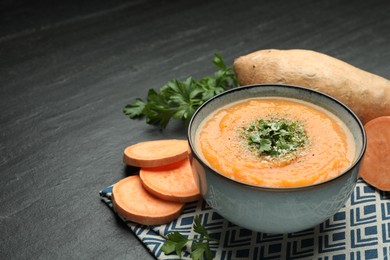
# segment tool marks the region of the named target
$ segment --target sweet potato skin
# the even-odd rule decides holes
[[[333,57],[315,51],[299,49],[284,50],[270,49],[257,51],[240,57],[234,61],[233,67],[240,85],[261,84],[285,84],[296,85],[316,90],[327,94],[341,101],[355,112],[363,124],[377,117],[382,116],[390,115],[390,81],[384,78],[358,68],[352,65]]]

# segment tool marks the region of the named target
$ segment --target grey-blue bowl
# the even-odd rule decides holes
[[[355,114],[347,107],[337,100],[325,94],[301,87],[288,85],[269,84],[243,86],[229,90],[212,98],[203,104],[195,113],[190,122],[188,130],[188,138],[192,154],[191,158],[196,180],[205,201],[217,212],[226,219],[239,226],[255,231],[270,233],[285,233],[301,231],[315,226],[323,222],[338,212],[349,198],[354,188],[358,178],[359,165],[366,149],[366,137],[363,125]],[[353,134],[356,147],[356,155],[352,164],[345,172],[330,180],[320,183],[302,187],[286,188],[271,188],[247,184],[229,178],[212,169],[202,158],[201,154],[196,148],[195,143],[196,133],[202,121],[215,110],[221,107],[237,101],[255,97],[269,97],[285,97],[298,99],[313,103],[322,107],[335,114],[343,121]]]

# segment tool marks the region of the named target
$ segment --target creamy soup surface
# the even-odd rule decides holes
[[[245,183],[261,186],[282,188],[287,187],[298,187],[322,182],[337,176],[350,166],[355,157],[355,147],[352,134],[342,121],[330,112],[313,104],[293,99],[279,98],[254,98],[237,102],[219,109],[203,121],[197,132],[195,145],[197,149],[212,168],[226,176]],[[273,117],[301,123],[308,141],[295,153],[295,157],[286,159],[264,155],[260,157],[259,153],[249,148],[243,129],[247,129],[252,123],[262,119],[272,121]]]

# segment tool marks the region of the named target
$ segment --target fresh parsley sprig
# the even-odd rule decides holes
[[[173,253],[173,252],[181,258],[183,249],[187,243],[192,242],[191,251],[190,255],[192,259],[197,260],[204,260],[202,259],[211,260],[212,256],[211,250],[209,244],[210,241],[216,241],[218,240],[210,236],[205,228],[202,224],[198,216],[195,216],[194,220],[193,229],[196,233],[200,235],[200,238],[189,239],[178,232],[178,231],[168,234],[168,238],[164,243],[161,249],[167,255]]]
[[[159,126],[163,129],[167,126],[171,119],[179,119],[183,121],[187,124],[198,107],[212,97],[226,90],[238,86],[237,79],[231,67],[227,67],[222,58],[219,54],[214,54],[213,64],[220,69],[216,72],[213,77],[205,77],[197,80],[190,77],[185,80],[171,80],[161,87],[159,92],[153,89],[148,90],[146,101],[139,98],[124,107],[123,112],[132,119],[141,118],[145,117],[146,123]]]

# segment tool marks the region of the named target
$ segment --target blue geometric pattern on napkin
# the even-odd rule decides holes
[[[177,231],[190,238],[197,236],[192,229],[194,216],[198,215],[202,223],[213,237],[219,238],[217,242],[212,242],[210,245],[215,259],[301,259],[336,260],[349,259],[353,260],[368,259],[379,259],[390,260],[390,192],[380,192],[367,185],[363,181],[359,180],[350,198],[342,209],[331,218],[317,226],[304,231],[286,234],[270,234],[250,231],[235,225],[226,220],[217,213],[202,200],[187,203],[180,217],[176,220],[164,225],[154,226],[144,226],[122,219],[155,257],[159,259],[179,259],[174,255],[167,256],[161,251],[161,247],[169,233]],[[100,198],[112,209],[111,195],[112,185],[100,191]],[[188,247],[182,259],[190,259]]]

